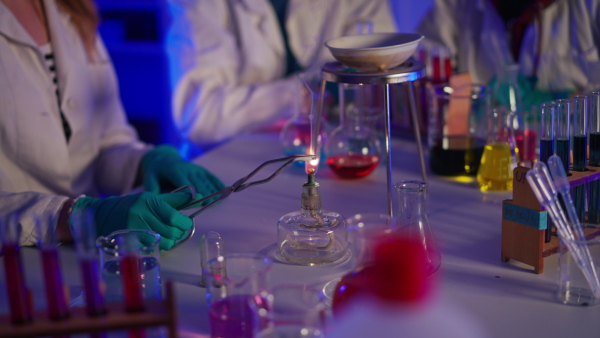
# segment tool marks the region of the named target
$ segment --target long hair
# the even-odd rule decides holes
[[[93,0],[56,0],[56,1],[60,8],[67,12],[71,17],[84,45],[89,57],[93,58],[95,54],[95,48],[97,29],[100,21],[97,9]]]

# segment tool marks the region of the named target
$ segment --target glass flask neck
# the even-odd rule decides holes
[[[408,181],[397,185],[399,208],[399,214],[398,218],[400,225],[415,223],[426,217],[426,183],[419,181]]]
[[[512,145],[514,144],[514,133],[513,124],[516,114],[504,107],[499,107],[501,108],[492,109],[488,117],[488,129],[487,144],[500,143],[508,143]]]

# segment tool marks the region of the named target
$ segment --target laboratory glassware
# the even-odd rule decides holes
[[[352,179],[364,177],[373,172],[378,165],[381,157],[381,146],[380,139],[375,130],[370,125],[366,111],[361,108],[356,107],[354,108],[345,108],[340,117],[341,125],[331,133],[326,142],[324,151],[326,158],[326,162],[329,167],[338,177],[346,179]]]
[[[589,145],[589,165],[595,167],[600,167],[600,91],[594,91],[589,94]],[[600,201],[599,197],[600,193],[600,180],[597,180],[590,182],[590,189],[588,205],[588,222],[595,224],[600,224]]]
[[[467,84],[455,88],[445,85],[436,85],[429,88],[428,93],[429,120],[428,131],[428,142],[430,153],[430,167],[433,172],[439,175],[445,176],[476,175],[479,166],[485,143],[486,136],[485,115],[489,107],[489,98],[487,86],[473,84]]]
[[[281,217],[277,224],[277,252],[282,260],[293,264],[314,266],[332,263],[348,256],[347,243],[348,238],[345,218],[337,212],[322,209],[322,205],[319,184],[315,180],[314,173],[308,175],[308,181],[302,186],[301,203],[301,210],[289,213]]]
[[[513,170],[516,166],[518,162],[515,146],[512,124],[514,117],[514,113],[505,107],[499,107],[491,110],[488,116],[488,134],[481,161],[477,174],[477,181],[482,192],[497,191],[511,191],[513,183]]]

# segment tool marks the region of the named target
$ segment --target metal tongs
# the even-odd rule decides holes
[[[233,193],[241,191],[253,186],[269,182],[273,179],[294,162],[305,160],[316,160],[318,155],[301,154],[303,155],[294,155],[282,158],[270,160],[263,163],[246,176],[241,178],[231,185],[209,195],[196,199],[194,186],[189,185],[183,186],[173,191],[174,192],[189,189],[192,191],[193,200],[177,208],[177,210],[183,210],[191,208],[195,206],[199,206],[197,210],[187,216],[193,220],[199,214],[218,202],[226,198]],[[265,179],[247,182],[249,180],[265,167],[272,164],[284,162],[278,169]],[[185,236],[176,242],[175,247],[192,237],[195,231],[195,221],[192,227]]]

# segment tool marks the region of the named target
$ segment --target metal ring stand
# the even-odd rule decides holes
[[[415,60],[410,60],[394,68],[387,70],[373,73],[361,72],[345,66],[339,62],[329,62],[323,65],[321,70],[323,79],[322,91],[325,89],[325,82],[329,82],[353,84],[384,85],[384,106],[386,114],[385,121],[385,148],[387,160],[388,202],[388,211],[390,216],[393,216],[392,195],[393,186],[392,173],[392,166],[390,146],[391,134],[390,122],[391,118],[390,95],[390,84],[404,83],[409,82],[409,103],[417,147],[420,161],[423,180],[427,182],[426,170],[416,109],[415,98],[414,81],[424,77],[426,73],[424,64]],[[323,110],[321,106],[319,113]]]

